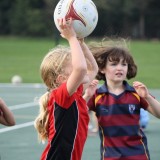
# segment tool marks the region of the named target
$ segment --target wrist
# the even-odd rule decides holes
[[[83,97],[87,103],[88,101],[88,100],[92,97],[86,94],[84,94]]]
[[[145,96],[145,99],[148,100],[152,98],[154,98],[149,94]]]
[[[81,47],[84,48],[86,47],[86,44],[84,42],[80,42]]]
[[[76,36],[72,36],[68,38],[69,43],[70,42],[74,41],[78,41],[77,37]]]
[[[92,95],[86,93],[85,92],[84,97],[89,98],[93,97],[92,96]]]

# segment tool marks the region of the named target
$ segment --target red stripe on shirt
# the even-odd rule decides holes
[[[140,141],[136,140],[141,138],[138,136],[122,136],[120,137],[105,137],[104,142],[104,146],[110,147],[114,147],[118,146],[121,147],[125,146],[125,147],[129,146],[127,147],[131,146],[140,145],[142,144],[140,140],[138,140]]]
[[[126,125],[124,126],[129,125],[138,125],[137,121],[138,123],[138,121],[134,119],[139,119],[139,115],[133,114],[129,114],[131,115],[114,115],[102,116],[98,117],[98,121],[99,121],[101,126],[106,126],[104,127],[111,126],[121,126]]]
[[[116,157],[118,158],[114,157],[116,158],[110,157],[112,158],[108,157],[103,159],[104,160],[148,160],[148,159],[146,155],[137,155],[135,156],[121,157],[122,158]]]

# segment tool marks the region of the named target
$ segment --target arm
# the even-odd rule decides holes
[[[85,91],[85,95],[84,93],[83,97],[86,101],[87,103],[89,101],[92,96],[93,96],[96,91],[99,81],[97,80],[93,80]],[[91,123],[92,123],[94,127],[91,131],[91,133],[96,133],[98,130],[98,123],[97,118],[95,114],[96,113],[90,110],[89,115],[90,113],[90,117]]]
[[[98,126],[98,121],[96,115],[96,113],[92,111],[89,112],[90,120],[91,125],[92,123],[92,127],[89,131],[91,132],[89,133],[94,133],[98,132],[99,127]]]
[[[82,50],[78,40],[76,36],[76,34],[73,28],[72,23],[72,19],[68,20],[67,22],[67,24],[65,19],[61,19],[59,22],[59,23],[61,30],[61,35],[62,37],[67,39],[69,43],[71,49],[72,65],[72,71],[67,81],[67,88],[69,95],[72,95],[82,83],[85,76],[87,72],[87,66],[85,58]]]
[[[0,100],[0,113],[1,111],[0,116],[0,123],[7,126],[11,126],[15,125],[15,121],[14,117],[12,113],[8,108],[4,101],[1,99]]]
[[[98,66],[94,57],[93,56],[93,55],[88,47],[84,41],[84,39],[80,39],[79,42],[80,40],[80,44],[85,56],[86,60],[88,60],[87,73],[88,79],[89,77],[89,81],[88,83],[84,85],[84,89],[88,87],[89,83],[92,82],[92,81],[95,77],[98,72]]]
[[[148,107],[147,109],[150,113],[158,118],[160,118],[160,102],[159,102],[150,95],[147,88],[143,83],[136,81],[134,83],[133,81],[133,86],[140,97],[144,98],[148,103]]]
[[[89,85],[87,89],[85,91],[85,95],[84,93],[83,97],[86,101],[87,103],[91,97],[92,97],[96,90],[99,82],[98,80],[93,80]]]

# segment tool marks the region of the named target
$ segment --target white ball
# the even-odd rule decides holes
[[[12,84],[18,84],[22,83],[22,78],[18,75],[14,75],[11,80]]]
[[[66,17],[66,20],[71,17],[72,17],[73,21],[73,26],[77,35],[78,38],[82,38],[86,37],[92,33],[96,26],[98,21],[98,14],[97,9],[95,5],[92,0],[60,0],[56,6],[55,10],[54,11],[54,21],[56,26],[59,31],[60,29],[57,20],[57,19]]]

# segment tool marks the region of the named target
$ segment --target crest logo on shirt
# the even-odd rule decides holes
[[[134,113],[135,109],[135,105],[131,104],[129,104],[129,111],[132,115]]]

